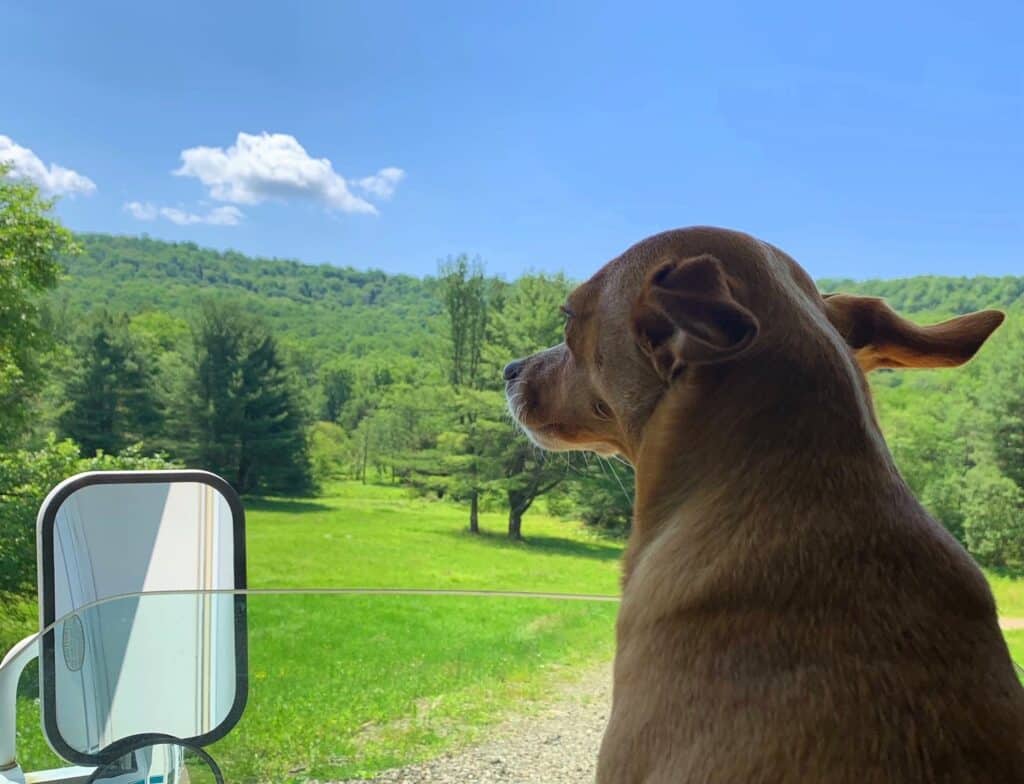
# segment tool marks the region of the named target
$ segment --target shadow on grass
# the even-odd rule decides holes
[[[985,569],[991,574],[1006,579],[1017,580],[1024,577],[1024,566],[1013,566],[1009,567],[1003,566],[986,566]]]
[[[478,534],[472,534],[463,528],[462,530],[437,532],[444,536],[456,537],[464,541],[471,541],[502,549],[522,549],[532,552],[563,556],[588,558],[605,561],[611,561],[619,559],[623,551],[623,547],[601,542],[587,542],[544,535],[526,536],[520,541],[510,540],[505,532],[482,531]]]
[[[258,511],[277,512],[297,514],[338,511],[334,507],[315,501],[283,498],[253,497],[247,496],[242,500],[246,511]]]

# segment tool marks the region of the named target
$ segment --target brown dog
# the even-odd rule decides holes
[[[983,575],[956,541],[922,509],[898,474],[876,421],[864,373],[877,367],[953,367],[971,358],[1004,317],[988,310],[922,329],[896,315],[881,300],[841,295],[822,297],[805,271],[784,252],[746,235],[711,227],[661,233],[633,246],[570,295],[564,343],[507,366],[508,396],[524,429],[543,448],[621,454],[637,469],[634,523],[625,562],[617,638],[613,707],[599,758],[599,784],[854,784],[938,782],[1001,784],[1024,781],[1024,695],[999,628],[994,601]]]

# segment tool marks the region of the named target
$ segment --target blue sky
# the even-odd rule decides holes
[[[135,233],[258,254],[422,274],[434,273],[438,258],[464,251],[482,256],[490,271],[510,277],[528,270],[562,270],[580,279],[645,235],[680,225],[717,224],[749,231],[788,250],[816,276],[889,277],[919,274],[1024,274],[1024,67],[1024,12],[1020,3],[667,3],[663,4],[418,2],[244,3],[84,3],[53,5],[0,0],[0,149],[51,190],[64,190],[58,213],[72,229]]]

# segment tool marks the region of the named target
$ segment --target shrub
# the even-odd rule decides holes
[[[0,452],[0,603],[8,603],[17,597],[34,593],[36,584],[35,521],[42,502],[53,487],[68,477],[80,472],[100,470],[148,470],[176,467],[163,456],[143,456],[138,447],[130,447],[119,455],[98,454],[90,458],[81,458],[78,446],[70,440],[57,441],[52,435],[40,449]]]

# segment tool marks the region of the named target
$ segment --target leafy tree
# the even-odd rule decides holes
[[[159,408],[151,362],[130,333],[126,316],[114,317],[104,312],[94,318],[79,343],[78,359],[63,389],[67,407],[57,420],[63,434],[77,442],[88,456],[98,452],[117,453],[132,444],[147,442],[158,433],[162,425],[162,414]]]
[[[51,435],[40,448],[18,450],[0,454],[0,605],[16,597],[34,593],[36,583],[35,517],[45,497],[55,485],[76,473],[99,470],[148,470],[177,467],[163,455],[143,456],[137,449],[129,448],[120,456],[101,454],[84,458],[80,456],[78,447],[70,440],[58,441]]]
[[[336,360],[324,366],[320,373],[320,383],[322,394],[322,403],[320,407],[320,418],[325,421],[337,422],[345,406],[354,395],[356,381],[355,374],[350,366],[345,362]]]
[[[985,465],[973,468],[966,476],[964,499],[964,528],[969,551],[982,565],[1019,572],[1024,566],[1024,490],[993,466]]]
[[[320,421],[313,424],[309,437],[311,470],[314,482],[319,486],[328,481],[341,478],[348,463],[351,446],[349,437],[341,427],[333,422]]]
[[[176,452],[190,462],[222,475],[242,493],[261,492],[301,493],[312,488],[305,420],[297,393],[280,356],[275,339],[261,322],[245,313],[236,303],[206,300],[193,326],[193,345],[186,378],[172,393],[171,418]]]
[[[58,257],[77,248],[70,233],[51,216],[54,201],[41,198],[37,187],[30,183],[9,178],[10,166],[0,160],[0,443],[10,444],[25,430],[29,410],[40,384],[40,357],[50,345],[50,335],[42,328],[37,294],[56,286],[60,269]]]
[[[986,369],[987,403],[985,407],[994,462],[1003,474],[1024,490],[1024,352],[1024,319],[1018,315],[1010,318],[993,341],[993,345],[986,355]]]
[[[489,355],[492,378],[500,378],[499,367],[511,359],[524,356],[562,341],[563,319],[559,309],[570,289],[570,283],[562,276],[538,275],[524,275],[506,293],[493,321],[491,346]],[[490,485],[503,492],[508,502],[508,536],[514,539],[522,539],[522,518],[537,498],[558,486],[568,476],[568,463],[557,456],[539,450],[512,426],[507,426],[502,437],[489,439],[498,477]]]
[[[966,544],[963,511],[963,477],[976,463],[977,438],[969,437],[975,429],[972,415],[964,391],[954,386],[944,386],[941,393],[948,403],[943,405],[936,394],[926,394],[925,377],[920,376],[921,383],[908,383],[898,390],[880,397],[880,414],[889,446],[904,479],[926,507],[961,543]]]
[[[631,528],[635,479],[633,469],[629,464],[614,459],[610,460],[596,456],[589,456],[583,461],[573,460],[569,495],[579,516],[586,525],[614,534],[627,534]]]

